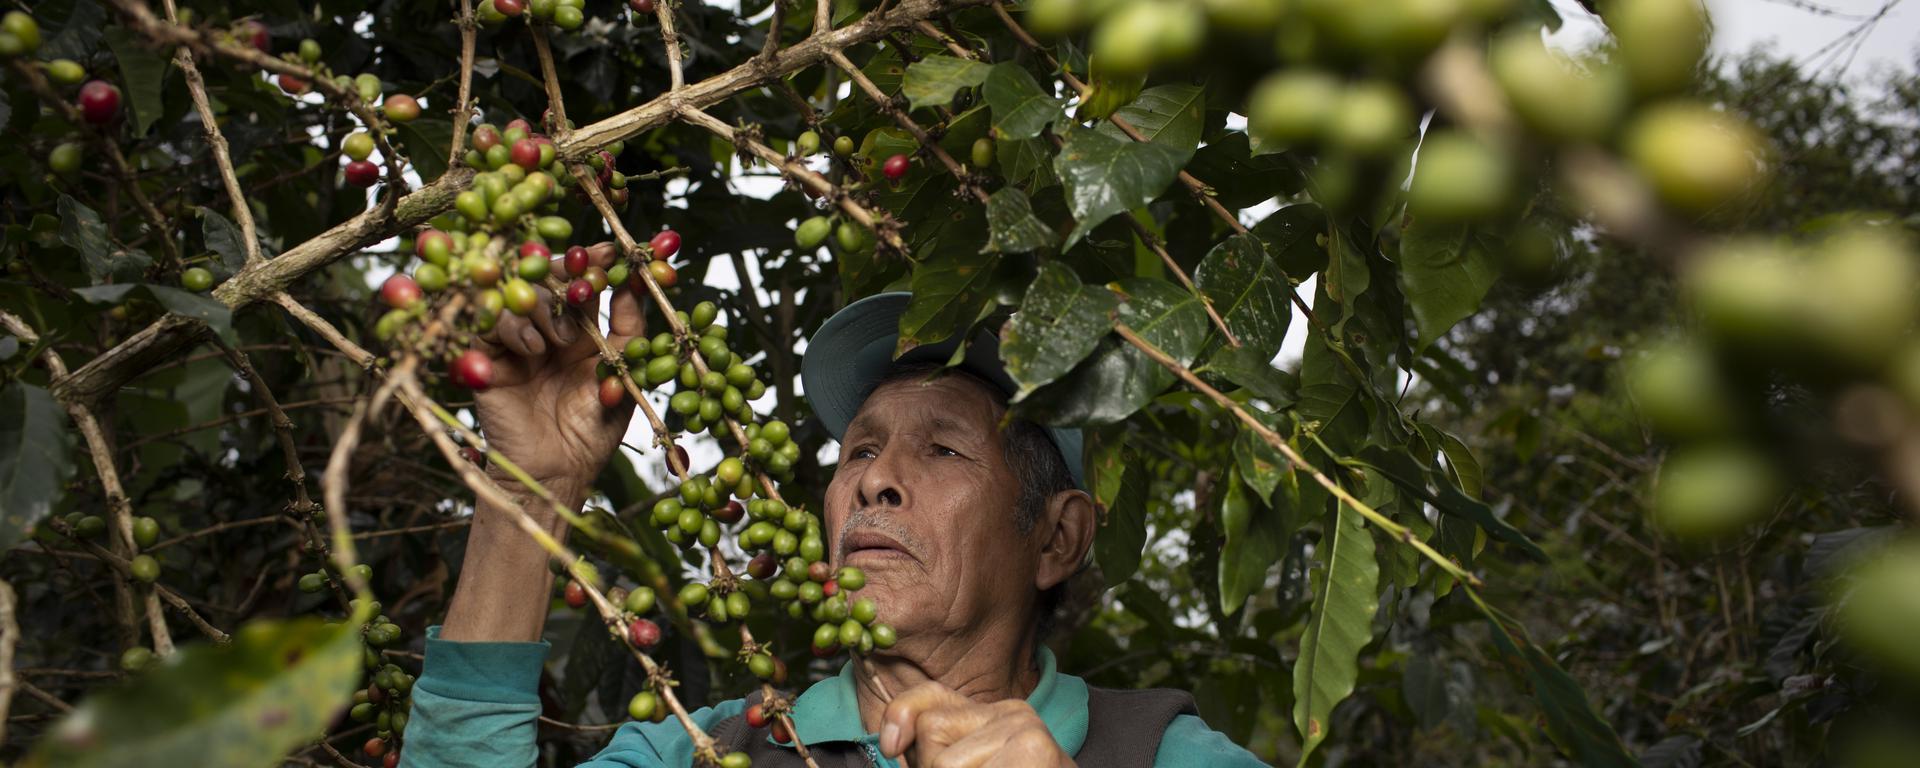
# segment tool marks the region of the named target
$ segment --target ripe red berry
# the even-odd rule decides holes
[[[792,740],[792,734],[788,731],[785,721],[775,719],[772,725],[770,734],[775,741],[781,743],[790,743]],[[816,655],[831,655],[831,651],[826,654],[821,654],[816,650]]]
[[[756,579],[767,579],[773,576],[778,566],[778,559],[771,553],[763,552],[753,558],[748,564],[747,571],[750,576]]]
[[[547,246],[539,242],[529,240],[524,242],[520,247],[519,252],[522,259],[537,256],[544,259],[551,259],[551,251]]]
[[[511,132],[517,129],[521,133],[530,137],[533,133],[532,125],[528,121],[523,118],[515,118],[506,125],[504,131]]]
[[[762,704],[756,704],[746,709],[745,718],[748,725],[752,728],[762,728],[766,726],[769,721],[769,717]]]
[[[511,17],[520,15],[525,10],[525,4],[523,0],[493,0],[495,9],[505,16]]]
[[[83,118],[89,123],[102,124],[109,122],[117,116],[121,98],[120,90],[112,84],[102,80],[92,80],[83,85],[79,93],[79,103]]]
[[[807,576],[810,581],[823,584],[827,583],[832,577],[832,567],[823,561],[817,561],[807,565]]]
[[[638,647],[644,649],[650,648],[657,644],[661,637],[661,630],[655,622],[644,618],[637,618],[629,624],[629,639]]]
[[[738,522],[745,514],[744,506],[737,500],[730,500],[727,504],[711,513],[715,520],[722,524],[730,525]]]
[[[568,275],[576,277],[583,276],[590,266],[588,250],[584,247],[577,244],[568,248],[564,256],[563,265]]]
[[[502,137],[499,130],[490,125],[482,125],[474,130],[472,138],[473,149],[484,154],[493,147],[501,143]]]
[[[512,145],[510,152],[510,161],[530,172],[540,169],[540,148],[538,143],[531,139],[521,139]]]
[[[626,393],[618,375],[605,377],[599,384],[599,399],[604,408],[617,408],[624,400]]]
[[[399,762],[400,757],[400,753],[397,749],[388,753],[383,759],[383,768],[396,768]]]
[[[430,250],[439,249],[450,255],[453,247],[453,242],[450,235],[437,229],[428,229],[420,234],[416,240],[416,256],[425,258]]]
[[[485,353],[475,349],[469,349],[456,358],[451,367],[450,374],[455,383],[468,389],[483,390],[490,386],[493,376],[493,362]]]
[[[463,458],[470,463],[476,466],[484,467],[486,462],[486,458],[484,453],[478,449],[472,446],[463,446],[460,452]]]
[[[584,304],[591,299],[594,293],[592,284],[584,279],[576,279],[568,285],[566,299],[569,304],[577,306]]]
[[[663,261],[675,255],[681,246],[683,240],[677,231],[666,230],[655,235],[649,243],[654,255],[654,259]]]
[[[303,78],[288,74],[280,74],[277,79],[282,90],[291,95],[302,95],[309,89],[309,85]]]
[[[380,167],[370,161],[364,160],[357,160],[347,164],[344,171],[345,181],[352,186],[364,188],[372,186],[380,180]]]
[[[682,447],[676,444],[672,446],[672,451],[679,467],[689,467],[688,463],[689,459],[686,450]]]
[[[248,20],[241,25],[240,36],[243,40],[262,53],[271,53],[271,37],[266,25],[256,20]]]
[[[385,703],[387,696],[385,690],[375,683],[366,687],[366,692],[371,703],[378,704]]]
[[[910,166],[909,158],[904,154],[896,154],[886,159],[883,165],[883,173],[890,181],[898,181],[906,175]]]
[[[826,597],[833,597],[839,592],[839,586],[837,580],[828,580],[822,587],[822,594]]]
[[[788,677],[788,669],[785,662],[776,656],[774,659],[774,673],[771,681],[775,686],[784,685]]]
[[[409,276],[396,273],[388,278],[383,284],[380,291],[383,300],[390,308],[401,309],[409,307],[423,298],[423,292],[419,285]]]
[[[578,609],[584,607],[588,601],[587,595],[584,587],[578,581],[569,581],[564,589],[563,595],[566,604],[573,608]]]
[[[369,756],[374,757],[380,757],[385,754],[387,750],[385,741],[377,737],[369,739],[363,746],[363,752]]]
[[[630,8],[637,13],[647,15],[653,15],[655,12],[655,4],[654,0],[629,0]]]

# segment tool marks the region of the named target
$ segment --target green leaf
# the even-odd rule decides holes
[[[1488,621],[1496,648],[1520,666],[1542,708],[1548,733],[1560,748],[1581,765],[1590,768],[1625,768],[1639,764],[1627,751],[1612,727],[1593,709],[1585,691],[1543,650],[1533,642],[1523,627],[1487,604],[1477,592],[1467,587],[1466,591]]]
[[[1342,502],[1327,522],[1325,535],[1317,549],[1321,565],[1313,571],[1314,591],[1310,617],[1294,667],[1294,722],[1302,738],[1301,766],[1327,735],[1332,709],[1352,693],[1358,676],[1357,654],[1372,640],[1372,622],[1377,609],[1378,570],[1373,539],[1363,524],[1363,518]]]
[[[1075,225],[1064,246],[1070,248],[1093,228],[1110,217],[1151,202],[1174,180],[1184,158],[1178,149],[1161,144],[1118,140],[1096,131],[1072,130],[1067,135],[1060,151],[1054,160],[1054,168],[1065,187]]]
[[[228,646],[196,645],[180,649],[175,657],[134,678],[127,686],[92,696],[50,730],[22,765],[76,768],[172,765],[256,766],[274,764],[295,747],[316,738],[348,702],[363,672],[363,652],[357,625],[365,616],[344,623],[324,624],[316,619],[256,622],[241,629]]]
[[[994,301],[989,288],[1001,255],[990,252],[976,252],[969,248],[937,251],[912,271],[911,284],[912,299],[899,321],[900,334],[894,354],[896,358],[921,345],[941,342],[951,337],[980,316],[984,307]]]
[[[231,309],[222,302],[207,296],[157,284],[150,284],[145,287],[154,300],[170,312],[204,322],[217,333],[226,337],[232,337]]]
[[[1484,481],[1484,472],[1478,460],[1467,445],[1457,437],[1425,423],[1419,425],[1420,432],[1432,443],[1438,445],[1450,468],[1452,477],[1465,495],[1477,499],[1481,498]]]
[[[72,438],[65,426],[63,412],[54,399],[42,388],[20,381],[13,381],[0,388],[0,553],[24,540],[29,529],[51,511],[73,469],[69,456]]]
[[[1253,235],[1235,235],[1214,248],[1202,261],[1194,273],[1194,282],[1250,355],[1270,359],[1277,355],[1284,340],[1291,315],[1291,286]]]
[[[108,253],[110,246],[106,228],[99,216],[94,210],[66,195],[62,194],[56,203],[61,222],[60,241],[80,254],[90,276],[96,280],[104,279],[111,274],[115,266],[114,260]]]
[[[1012,397],[1013,402],[1019,402],[1036,389],[1065,375],[1090,354],[1111,328],[1120,300],[1109,290],[1083,285],[1072,269],[1054,260],[1041,266],[1018,311],[1012,316],[1004,331],[1000,351],[1008,374],[1019,387]]]
[[[1285,542],[1292,532],[1283,510],[1270,507],[1248,496],[1237,466],[1230,466],[1220,516],[1225,541],[1220,557],[1218,581],[1222,610],[1229,615],[1238,613],[1250,595],[1264,586],[1266,575],[1283,553]]]
[[[1146,140],[1180,150],[1178,164],[1184,166],[1193,156],[1200,142],[1206,105],[1206,92],[1201,86],[1187,84],[1157,86],[1145,90],[1132,102],[1118,111],[1117,116],[1127,122]],[[1111,121],[1097,124],[1096,130],[1118,140],[1133,141]]]
[[[1002,140],[1032,139],[1048,126],[1065,118],[1064,102],[1051,96],[1024,68],[1012,62],[993,65],[984,83],[983,94],[993,113],[993,126],[997,136]]]
[[[1326,250],[1318,241],[1320,236],[1328,231],[1326,212],[1318,206],[1310,203],[1291,205],[1280,209],[1253,227],[1251,231],[1265,243],[1269,254],[1276,260],[1286,276],[1300,281],[1326,267],[1329,261]]]
[[[984,63],[942,55],[931,55],[907,67],[901,90],[908,97],[911,109],[951,103],[960,89],[982,85],[986,81],[993,67]]]
[[[1434,470],[1404,451],[1390,450],[1376,446],[1369,446],[1360,454],[1360,463],[1378,472],[1410,494],[1446,513],[1472,521],[1494,538],[1512,545],[1539,562],[1547,562],[1546,553],[1533,541],[1499,517],[1485,503],[1469,497],[1445,481],[1434,477]]]
[[[1057,426],[1106,424],[1124,419],[1172,385],[1176,376],[1115,335],[1108,335],[1070,374],[1030,394],[1015,410],[1044,423]],[[1165,281],[1136,277],[1110,286],[1125,299],[1119,310],[1121,320],[1182,365],[1189,365],[1206,337],[1207,319],[1197,297]]]
[[[1233,444],[1233,453],[1238,473],[1263,501],[1270,503],[1276,489],[1293,475],[1294,468],[1281,452],[1250,428],[1243,428],[1238,431]]]
[[[1023,253],[1054,247],[1058,241],[1057,233],[1033,214],[1028,196],[1017,187],[1007,186],[993,193],[987,201],[986,212],[989,234],[985,249],[1005,253]]]
[[[203,237],[206,247],[220,256],[220,266],[228,276],[235,273],[245,266],[245,240],[237,225],[213,209],[206,207],[200,207],[203,226]]]
[[[1293,155],[1275,153],[1251,158],[1247,134],[1240,132],[1230,132],[1218,140],[1210,140],[1205,147],[1199,149],[1187,166],[1189,172],[1208,185],[1218,202],[1231,210],[1247,208],[1277,197],[1286,198],[1298,193],[1304,186],[1304,177]]]
[[[424,183],[431,183],[447,171],[447,157],[451,147],[452,124],[450,120],[424,117],[408,123],[394,123],[404,152],[409,162]]]
[[[1145,84],[1146,74],[1120,75],[1096,71],[1089,76],[1086,89],[1074,115],[1078,121],[1104,120],[1137,98]]]
[[[1103,441],[1093,462],[1096,501],[1106,510],[1094,544],[1095,560],[1108,584],[1120,584],[1131,578],[1138,570],[1146,537],[1146,511],[1151,478],[1148,471],[1119,440]]]
[[[151,127],[163,114],[163,89],[165,76],[171,65],[170,59],[159,54],[140,36],[127,27],[113,26],[105,29],[105,38],[120,68],[134,118],[134,136],[145,136]]]
[[[1299,385],[1292,375],[1271,365],[1272,355],[1263,355],[1245,346],[1239,348],[1223,347],[1213,352],[1203,370],[1223,376],[1229,381],[1246,389],[1276,409],[1283,409],[1294,404]]]
[[[1010,184],[1030,184],[1032,189],[1036,190],[1057,184],[1052,168],[1051,153],[1045,142],[1037,138],[1011,141],[1003,136],[996,140],[997,165]]]
[[[1419,352],[1461,320],[1475,313],[1498,274],[1493,248],[1498,247],[1481,232],[1469,225],[1430,225],[1416,219],[1405,231],[1401,242],[1400,277],[1402,288],[1413,314],[1418,336],[1413,351]]]

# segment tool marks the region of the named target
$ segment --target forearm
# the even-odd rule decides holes
[[[463,642],[534,642],[541,639],[550,601],[553,578],[547,551],[514,521],[515,512],[482,500],[477,503],[458,582],[441,631],[442,639]],[[521,505],[533,522],[564,542],[567,526],[548,505],[510,480],[502,484]],[[567,507],[577,509],[584,497],[575,483],[550,488]]]

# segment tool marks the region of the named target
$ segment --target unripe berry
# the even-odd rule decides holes
[[[372,136],[365,132],[355,132],[347,137],[343,142],[342,147],[343,153],[351,159],[357,161],[367,159],[375,148],[375,142]]]
[[[71,85],[79,82],[85,78],[86,74],[85,68],[77,62],[70,59],[56,59],[46,63],[46,73],[49,78],[61,85]]]
[[[854,141],[850,136],[843,135],[836,138],[833,147],[836,154],[844,157],[852,154],[856,148]]]
[[[638,693],[630,700],[629,709],[629,714],[634,720],[645,721],[653,718],[658,707],[658,695],[651,691],[643,691]]]
[[[181,278],[181,286],[189,291],[197,293],[206,291],[212,286],[214,278],[210,271],[201,267],[192,267],[183,272]]]
[[[419,117],[421,113],[421,106],[415,98],[406,94],[393,94],[386,98],[383,105],[384,111],[388,119],[398,123],[408,123]]]
[[[145,583],[151,583],[158,578],[161,568],[157,560],[151,556],[142,554],[136,556],[130,561],[129,570],[134,578]]]
[[[677,284],[677,271],[670,265],[663,261],[653,261],[648,263],[648,270],[654,281],[663,288],[671,288]]]
[[[304,62],[310,64],[318,62],[323,56],[321,45],[315,40],[309,38],[301,41],[298,46],[298,56]]]

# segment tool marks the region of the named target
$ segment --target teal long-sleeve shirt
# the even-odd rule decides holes
[[[540,705],[536,688],[549,643],[472,643],[441,640],[437,626],[428,629],[424,668],[413,689],[411,714],[404,737],[402,768],[438,768],[442,766],[533,766],[536,761],[536,731]],[[850,663],[837,676],[815,683],[796,699],[793,717],[797,737],[806,744],[842,741],[858,743],[877,767],[894,768],[897,764],[880,753],[877,736],[862,729]],[[676,720],[659,723],[628,723],[616,731],[608,746],[581,768],[645,768],[692,765],[692,743]],[[1041,647],[1041,678],[1028,700],[1062,749],[1070,755],[1079,752],[1088,731],[1087,686],[1081,678],[1057,672],[1052,652]],[[1179,715],[1167,726],[1155,758],[1155,768],[1246,768],[1265,764],[1193,715]],[[743,711],[745,701],[736,699],[690,713],[693,720],[705,730]]]

